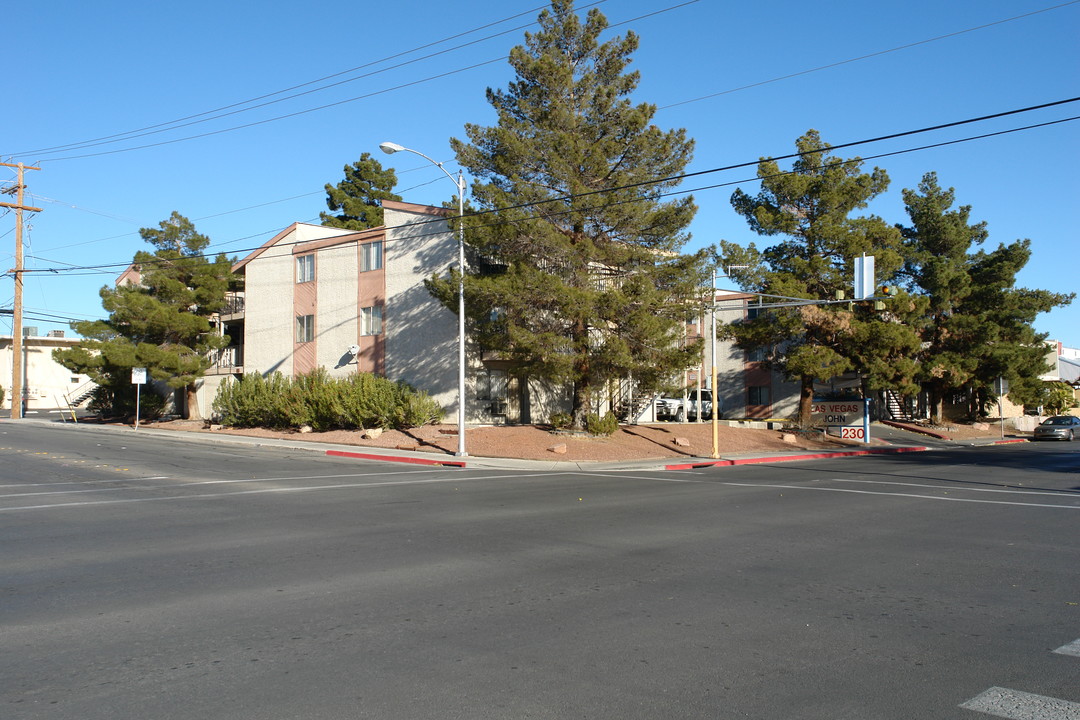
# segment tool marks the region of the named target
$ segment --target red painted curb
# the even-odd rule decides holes
[[[694,463],[669,465],[664,466],[664,470],[674,470],[695,469],[707,467],[722,466],[729,466],[734,464],[734,461],[730,460],[711,460]]]
[[[664,470],[675,470],[696,469],[713,466],[730,466],[807,460],[882,454],[893,454],[905,452],[916,452],[930,450],[924,446],[914,446],[910,447],[872,449],[864,450],[826,452],[801,455],[735,459],[664,466]]]
[[[1029,441],[1024,438],[1017,438],[1019,439],[999,440],[992,443],[996,445],[1003,444],[1024,443]]]
[[[398,456],[348,452],[344,451],[327,450],[325,455],[344,457],[415,464],[424,465],[432,465],[458,467],[467,467],[464,461],[440,460],[421,458],[415,458]]]
[[[891,427],[944,440],[952,440],[951,436],[919,426],[887,420],[880,420],[881,424]]]

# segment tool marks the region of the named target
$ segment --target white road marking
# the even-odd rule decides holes
[[[1072,656],[1080,657],[1080,639],[1079,639],[1054,650],[1053,653]]]
[[[980,492],[991,493],[1001,493],[1025,495],[1045,495],[1061,497],[1075,497],[1080,499],[1080,494],[1073,491],[1045,491],[1004,488],[980,488],[963,485],[937,485],[921,483],[911,483],[895,481],[864,480],[845,478],[831,478],[826,482],[853,483],[859,483],[879,485],[892,485],[938,489],[949,491]]]
[[[362,483],[349,483],[332,485],[277,488],[266,488],[233,492],[203,493],[184,495],[95,500],[0,508],[0,513],[79,507],[180,500],[187,500],[278,493],[282,494],[332,490],[367,489],[395,486],[456,483],[471,481],[513,479],[520,479],[538,476],[549,476],[550,473],[511,474],[490,476],[468,476],[458,475],[448,478],[418,479]],[[271,480],[306,479],[308,478],[267,478]],[[201,483],[187,483],[197,485]]]
[[[367,477],[378,473],[349,473],[351,474],[259,478],[194,481],[178,481],[168,486],[174,488],[179,487],[224,484],[268,482],[321,479]],[[0,494],[0,498],[73,494],[108,492],[127,489],[142,489],[137,487],[111,487],[74,490],[65,490]],[[436,470],[416,470],[414,471],[399,471],[395,474],[429,474]],[[94,483],[119,482],[115,479],[104,481],[87,481],[87,484]],[[36,486],[49,489],[54,484],[44,483]],[[153,478],[140,478],[144,479],[168,479],[167,475]],[[122,478],[126,483],[139,478]]]
[[[1031,503],[951,497],[892,492],[880,492],[864,490],[856,490],[844,488],[833,488],[776,484],[756,482],[739,483],[727,481],[718,484],[742,487],[773,488],[782,489],[876,495],[895,497],[905,497],[938,501],[988,504],[1080,510],[1080,497],[1076,498],[1078,505],[1063,505],[1044,503]]]
[[[1080,704],[1063,700],[997,687],[993,687],[959,706],[962,708],[984,713],[1009,720],[1080,720]]]

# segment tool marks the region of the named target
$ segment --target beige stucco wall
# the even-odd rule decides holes
[[[74,373],[52,360],[53,349],[70,347],[79,341],[75,338],[23,337],[24,375],[24,387],[27,392],[27,411],[31,412],[38,409],[53,409],[65,407],[64,395],[82,388],[89,388],[89,376]],[[13,378],[12,374],[13,350],[13,339],[10,335],[0,337],[0,384],[4,389],[3,408],[10,410],[11,406]]]
[[[317,250],[316,269],[318,308],[316,320],[316,335],[317,365],[324,367],[331,376],[343,377],[356,371],[355,359],[347,351],[349,346],[357,343],[359,330],[357,301],[358,293],[358,262],[357,247],[355,243]]]
[[[245,315],[244,360],[245,372],[257,372],[266,376],[278,371],[287,376],[292,374],[292,351],[294,343],[293,290],[295,271],[291,244],[300,240],[295,230],[249,263],[246,269],[245,290],[246,311]]]
[[[454,422],[457,415],[457,392],[458,372],[457,315],[436,301],[423,285],[423,280],[435,273],[443,273],[457,264],[457,237],[450,233],[447,221],[423,211],[422,206],[407,206],[403,203],[384,203],[384,220],[386,227],[385,265],[386,305],[384,313],[385,365],[387,378],[403,381],[430,394],[447,412],[447,422]],[[476,374],[479,364],[470,351],[466,380],[466,422],[480,422],[476,397]],[[483,420],[490,423],[490,417],[485,415]]]

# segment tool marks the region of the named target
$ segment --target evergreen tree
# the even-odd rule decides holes
[[[830,155],[830,147],[814,129],[795,141],[799,155],[790,172],[782,172],[775,161],[764,158],[757,169],[762,191],[754,197],[736,189],[730,203],[758,235],[783,237],[779,242],[759,252],[753,243],[745,251],[723,242],[720,252],[722,263],[752,264],[753,272],[742,274],[747,290],[789,300],[826,301],[851,290],[854,259],[863,254],[874,255],[878,277],[889,278],[901,266],[900,233],[877,216],[852,217],[853,212],[863,208],[888,187],[888,175],[879,168],[864,174],[860,158],[846,160]],[[908,384],[915,369],[902,359],[916,340],[901,327],[887,326],[870,308],[808,303],[802,306],[765,311],[749,322],[730,325],[726,331],[742,348],[778,347],[773,365],[800,383],[799,421],[805,426],[810,422],[814,379],[827,379],[851,370],[861,371],[870,387],[880,387],[896,382]]]
[[[223,308],[227,289],[234,280],[229,259],[222,253],[211,260],[202,254],[209,243],[208,237],[197,232],[192,222],[174,211],[157,229],[144,228],[139,231],[142,238],[155,248],[154,252],[138,251],[132,265],[141,274],[139,283],[101,288],[100,295],[109,319],[73,323],[71,327],[85,339],[72,348],[54,351],[54,358],[69,369],[88,374],[118,406],[125,405],[124,398],[131,393],[131,367],[145,367],[152,378],[166,383],[170,388],[186,390],[185,417],[201,417],[195,398],[195,383],[211,365],[210,353],[227,345],[230,338],[212,333],[209,317]]]
[[[355,230],[362,230],[383,225],[383,212],[379,203],[383,200],[401,200],[401,197],[391,192],[398,181],[393,168],[383,168],[380,162],[365,151],[357,162],[344,166],[344,180],[335,186],[325,185],[327,196],[326,203],[331,213],[323,212],[319,214],[323,226]]]
[[[499,119],[496,126],[466,125],[467,140],[451,140],[459,161],[475,178],[471,193],[483,214],[469,222],[466,236],[477,262],[466,280],[466,302],[473,335],[483,347],[515,362],[516,375],[571,385],[573,426],[582,428],[591,403],[608,380],[631,376],[644,388],[655,387],[694,362],[698,347],[679,348],[688,302],[700,302],[703,254],[684,256],[678,252],[688,239],[686,230],[696,210],[692,198],[661,201],[691,159],[693,143],[682,129],[665,131],[652,124],[656,106],[629,101],[640,77],[626,68],[639,40],[633,32],[598,43],[608,22],[596,8],[583,20],[574,12],[572,0],[555,0],[539,17],[540,30],[511,51],[510,62],[517,76],[505,90],[488,89],[487,96]],[[431,278],[428,288],[453,309],[457,277]]]
[[[929,395],[932,420],[941,422],[943,399],[951,392],[966,390],[972,400],[971,415],[978,415],[991,400],[995,381],[1001,376],[1010,382],[1010,397],[1021,402],[1039,397],[1042,382],[1037,377],[1047,371],[1045,337],[1035,332],[1032,324],[1038,314],[1072,301],[1073,296],[1014,287],[1016,275],[1030,259],[1030,240],[1022,240],[987,251],[972,252],[972,247],[983,244],[988,236],[985,222],[970,224],[970,205],[953,209],[955,191],[941,189],[934,173],[925,174],[917,190],[904,190],[903,195],[911,227],[900,227],[904,237],[905,263],[903,273],[908,279],[912,290],[928,298],[927,310],[918,326],[924,344],[919,354],[922,370],[921,380]]]

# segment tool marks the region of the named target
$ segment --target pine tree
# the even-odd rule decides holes
[[[175,212],[156,229],[144,228],[139,231],[142,238],[155,248],[154,252],[138,251],[132,263],[141,276],[138,283],[102,288],[99,294],[109,319],[73,323],[71,327],[85,339],[73,348],[54,352],[55,359],[69,369],[88,374],[107,394],[116,411],[124,410],[131,394],[131,367],[145,367],[153,379],[165,382],[170,388],[186,390],[185,416],[199,419],[200,413],[195,398],[196,382],[211,365],[210,353],[227,345],[230,338],[212,333],[209,318],[224,307],[226,291],[234,280],[229,259],[221,253],[211,260],[202,254],[210,240],[196,230],[190,220]]]
[[[629,101],[640,76],[626,70],[639,39],[632,32],[598,43],[608,21],[594,8],[582,22],[569,0],[556,0],[539,17],[540,30],[511,51],[510,62],[517,76],[505,90],[488,90],[487,97],[499,117],[496,126],[466,125],[467,140],[451,140],[459,161],[475,179],[471,192],[481,214],[467,225],[466,239],[478,261],[466,281],[466,299],[472,334],[482,346],[514,362],[516,375],[571,385],[573,426],[581,428],[599,389],[610,379],[632,377],[643,387],[655,387],[694,362],[697,347],[679,348],[688,302],[700,300],[702,255],[680,255],[695,208],[692,198],[661,201],[691,159],[693,143],[682,129],[665,131],[652,124],[656,106]],[[428,288],[452,309],[457,278],[432,278]]]
[[[726,331],[742,348],[778,347],[773,365],[800,383],[799,421],[809,425],[815,379],[827,379],[854,369],[863,373],[871,386],[881,386],[911,374],[914,368],[902,362],[905,348],[910,348],[914,339],[897,327],[885,328],[869,309],[812,303],[834,299],[838,291],[850,292],[855,258],[863,254],[875,256],[878,277],[889,278],[901,265],[899,232],[876,216],[852,217],[853,212],[863,208],[888,187],[889,177],[880,167],[864,174],[860,158],[845,160],[834,156],[817,131],[811,130],[795,142],[799,154],[790,172],[782,172],[775,161],[764,158],[757,169],[762,191],[754,197],[736,189],[730,203],[757,234],[784,238],[761,252],[752,243],[747,250],[734,251],[730,243],[721,244],[722,263],[754,264],[747,285],[752,291],[790,300],[807,299],[807,305],[762,312],[753,321],[729,326]],[[874,339],[876,352],[867,352],[859,340]]]
[[[365,151],[357,162],[344,166],[344,180],[335,186],[325,185],[327,207],[333,214],[325,212],[319,213],[323,226],[355,230],[362,230],[383,225],[383,212],[379,203],[383,200],[402,200],[392,191],[398,179],[392,167],[384,169],[380,162]]]
[[[1016,275],[1030,259],[1030,240],[1022,240],[987,251],[972,252],[973,246],[982,245],[988,237],[986,222],[970,224],[970,205],[953,209],[955,190],[941,188],[934,173],[925,174],[917,191],[905,190],[903,196],[911,226],[901,228],[904,238],[905,264],[903,274],[909,279],[912,290],[928,298],[928,308],[918,325],[923,343],[920,355],[923,385],[928,390],[932,420],[941,422],[943,401],[948,393],[965,390],[972,399],[971,414],[976,416],[990,402],[994,385],[999,376],[1009,381],[1011,398],[1021,401],[1038,397],[1041,390],[1039,375],[1047,372],[1045,335],[1036,333],[1032,325],[1038,314],[1071,301],[1074,296],[1014,287]]]

